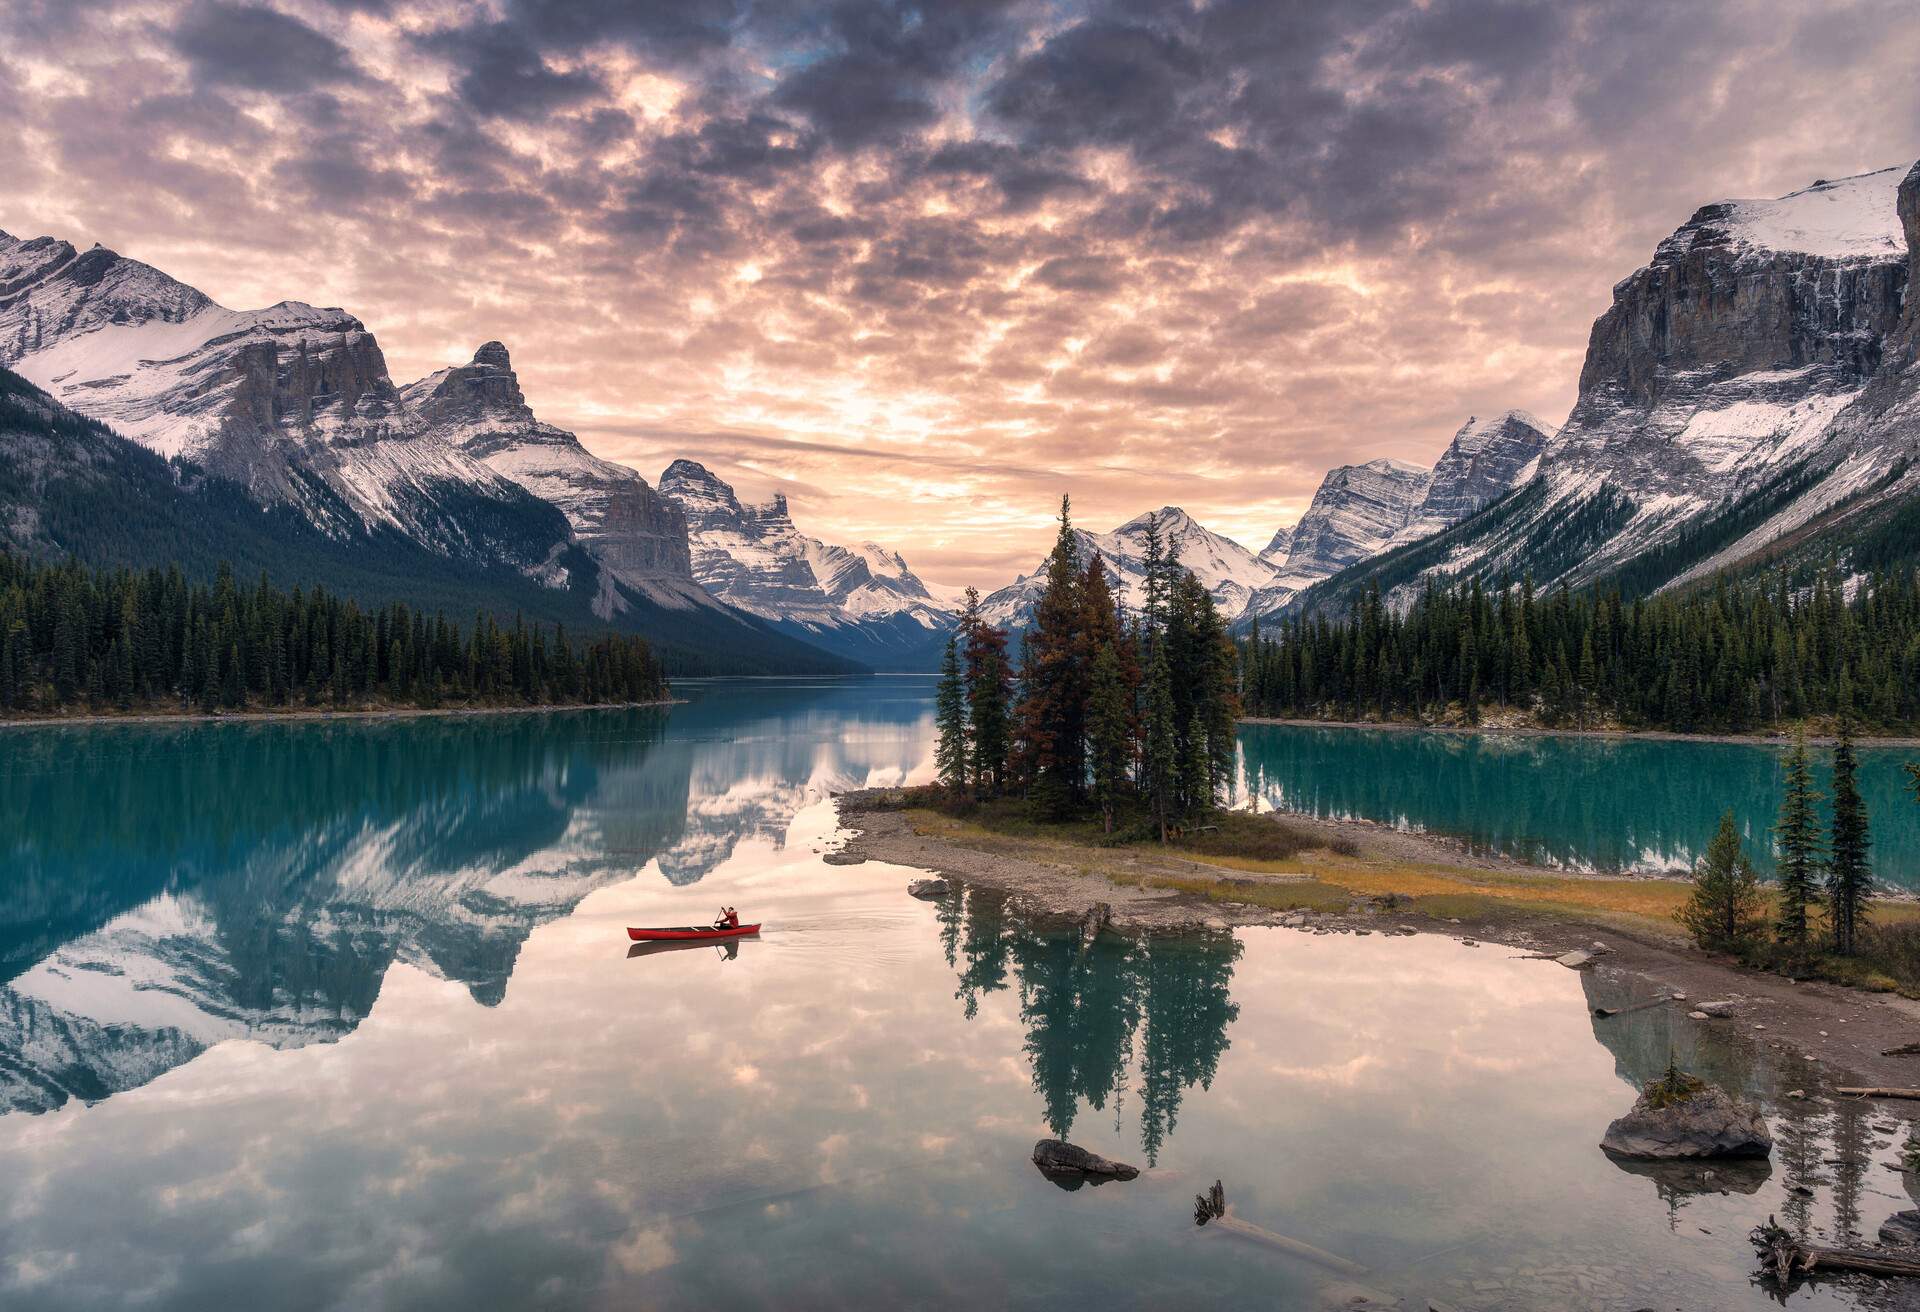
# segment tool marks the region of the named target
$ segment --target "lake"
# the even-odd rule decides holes
[[[1772,873],[1771,832],[1783,790],[1784,746],[1687,740],[1464,733],[1282,725],[1245,725],[1240,731],[1241,802],[1329,817],[1359,818],[1458,837],[1475,847],[1557,867],[1604,872],[1689,870],[1714,834],[1723,811],[1732,806],[1749,854],[1764,873]],[[1870,813],[1875,875],[1889,885],[1920,892],[1920,812],[1903,765],[1920,759],[1920,748],[1859,747],[1861,791]],[[1830,799],[1829,749],[1811,748],[1816,786]]]
[[[1890,1170],[1912,1127],[1882,1108],[1779,1098],[1815,1077],[1791,1060],[1760,1059],[1660,1009],[1596,1021],[1590,1007],[1626,1000],[1627,985],[1439,937],[1318,935],[1278,929],[1080,943],[1041,931],[988,895],[912,900],[902,867],[831,867],[833,790],[927,778],[933,741],[929,681],[689,683],[673,709],[317,723],[32,729],[0,737],[0,1304],[8,1308],[752,1308],[1251,1305],[1314,1308],[1342,1295],[1326,1272],[1191,1219],[1193,1197],[1221,1179],[1238,1217],[1364,1264],[1369,1288],[1471,1308],[1765,1308],[1744,1234],[1770,1212],[1812,1235],[1866,1235],[1920,1194],[1920,1178]],[[1615,1166],[1595,1144],[1669,1056],[1763,1101],[1780,1146],[1763,1171],[1649,1176]],[[705,921],[723,902],[768,925],[757,942],[630,954],[624,926]],[[1139,1180],[1062,1191],[1029,1164],[1033,1141],[1054,1134],[1144,1168]],[[1855,1288],[1829,1284],[1794,1296],[1794,1308],[1875,1306]],[[1395,820],[1440,825],[1436,787],[1401,800]],[[1313,805],[1362,812],[1368,795],[1325,783]],[[1276,758],[1258,771],[1264,791],[1291,767]],[[1573,826],[1553,840],[1592,859]]]

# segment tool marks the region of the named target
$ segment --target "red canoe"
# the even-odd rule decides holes
[[[712,926],[693,926],[650,928],[629,927],[627,931],[631,939],[641,941],[670,940],[713,940],[743,937],[757,934],[762,926],[758,923],[740,925],[736,927],[716,928]]]

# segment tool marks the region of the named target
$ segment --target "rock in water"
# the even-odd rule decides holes
[[[1878,1238],[1882,1244],[1899,1247],[1920,1247],[1920,1210],[1908,1210],[1893,1214],[1879,1227]]]
[[[907,890],[912,897],[926,899],[935,899],[948,896],[954,891],[953,886],[948,880],[941,878],[924,878],[911,881]]]
[[[1138,1167],[1111,1160],[1064,1141],[1044,1139],[1037,1142],[1032,1153],[1033,1164],[1049,1179],[1065,1188],[1076,1188],[1081,1182],[1100,1183],[1108,1179],[1131,1180],[1139,1175]]]
[[[1627,1114],[1611,1123],[1600,1145],[1605,1151],[1624,1157],[1656,1159],[1747,1158],[1770,1156],[1772,1137],[1761,1112],[1714,1086],[1698,1083],[1685,1093],[1672,1093],[1664,1080],[1647,1087]]]

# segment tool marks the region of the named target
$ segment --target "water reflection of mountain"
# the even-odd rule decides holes
[[[1242,946],[1229,930],[1140,939],[1104,933],[1087,943],[1076,933],[1044,932],[1008,911],[1004,899],[976,891],[954,893],[939,901],[939,921],[948,963],[959,971],[957,994],[971,1020],[983,995],[1017,987],[1021,1022],[1027,1027],[1026,1052],[1048,1124],[1058,1138],[1068,1137],[1082,1102],[1102,1111],[1137,1079],[1142,1148],[1152,1165],[1175,1125],[1185,1090],[1210,1086],[1239,1007],[1230,1000],[1230,983]]]
[[[34,1111],[139,1085],[223,1039],[244,1036],[286,1048],[351,1032],[371,1008],[388,967],[401,960],[465,985],[481,1004],[499,1002],[518,951],[536,925],[565,914],[597,886],[633,875],[651,855],[682,837],[688,782],[684,763],[656,755],[665,715],[650,711],[574,717],[526,716],[306,726],[260,724],[17,736],[0,779],[0,812],[10,839],[0,893],[0,1102]]]
[[[1452,834],[1533,860],[1574,867],[1664,869],[1689,866],[1712,833],[1722,810],[1732,806],[1756,863],[1769,866],[1768,836],[1778,803],[1780,756],[1773,748],[1748,744],[1249,726],[1242,729],[1242,792],[1277,807],[1321,815],[1362,817]],[[1869,748],[1862,753],[1862,785],[1872,816],[1877,872],[1903,886],[1920,882],[1920,813],[1903,789],[1902,752]]]
[[[569,914],[594,889],[638,875],[653,859],[673,882],[696,881],[750,835],[780,839],[798,808],[835,785],[917,764],[925,702],[878,702],[863,733],[858,692],[824,684],[812,702],[785,688],[781,715],[753,692],[710,695],[675,709],[366,722],[149,726],[9,735],[0,782],[0,1110],[41,1110],[137,1087],[229,1037],[291,1047],[341,1038],[370,1013],[389,967],[400,961],[462,984],[482,1006],[501,1001],[520,950],[536,926]]]

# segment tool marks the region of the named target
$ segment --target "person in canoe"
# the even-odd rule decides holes
[[[736,910],[730,906],[723,906],[714,923],[714,929],[737,929],[740,922]]]

